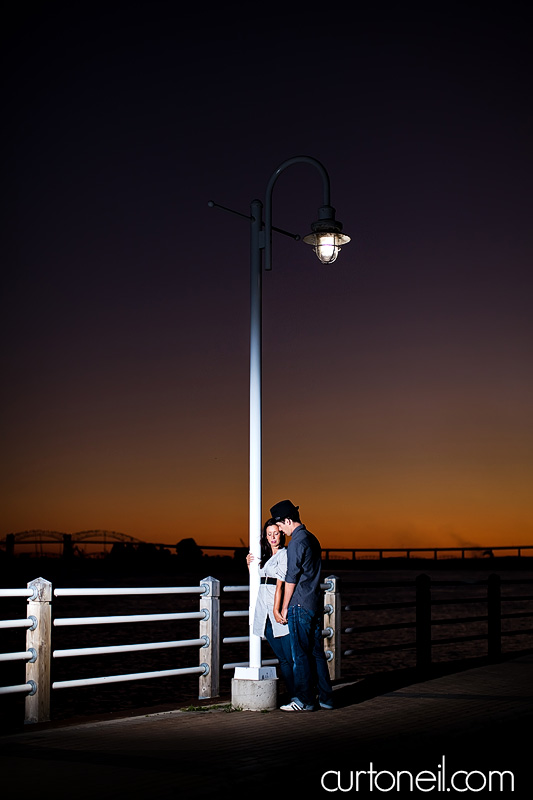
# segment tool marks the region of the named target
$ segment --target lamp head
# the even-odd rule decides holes
[[[349,242],[351,238],[341,233],[343,224],[335,219],[335,209],[330,206],[324,206],[319,209],[319,219],[311,225],[312,232],[303,238],[304,242],[313,246],[316,254],[321,262],[327,264],[332,263],[336,260],[341,246]]]

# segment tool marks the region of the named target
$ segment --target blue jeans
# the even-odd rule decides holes
[[[286,635],[274,638],[271,619],[267,616],[264,634],[278,661],[285,685],[290,697],[292,698],[294,691],[293,660],[290,642],[290,635]]]
[[[288,613],[288,623],[290,634],[290,640],[294,664],[294,695],[292,699],[309,708],[315,706],[317,695],[320,703],[332,705],[333,693],[327,661],[325,656],[322,632],[323,628],[323,622],[322,615],[313,613],[302,606],[289,606]]]

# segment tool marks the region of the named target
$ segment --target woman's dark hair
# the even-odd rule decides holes
[[[270,518],[264,523],[260,539],[261,553],[260,567],[262,568],[267,561],[272,557],[272,549],[270,544],[268,541],[266,532],[268,527],[274,525],[278,526],[274,519]],[[280,530],[280,547],[284,547],[285,543],[285,536]]]

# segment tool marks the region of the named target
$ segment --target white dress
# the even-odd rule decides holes
[[[265,638],[264,633],[267,615],[271,620],[274,637],[284,636],[289,634],[288,626],[278,623],[274,618],[273,611],[273,607],[276,588],[275,584],[268,584],[260,583],[255,610],[253,629],[254,634]],[[287,566],[287,552],[286,548],[280,548],[278,552],[271,557],[259,571],[259,577],[269,577],[285,581]]]

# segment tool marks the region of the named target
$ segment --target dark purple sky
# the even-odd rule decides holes
[[[264,509],[287,496],[300,505],[304,520],[327,546],[424,546],[531,544],[532,525],[532,210],[531,44],[524,10],[492,10],[483,4],[442,5],[423,12],[389,3],[328,20],[273,12],[259,25],[226,7],[218,18],[207,7],[185,13],[177,3],[44,3],[21,6],[2,32],[5,120],[4,291],[2,301],[2,510],[0,535],[35,528],[62,530],[108,529],[168,543],[191,535],[204,544],[235,544],[248,536],[248,423],[249,225],[206,204],[210,199],[246,214],[254,197],[262,200],[271,174],[285,159],[304,153],[322,161],[331,176],[332,203],[352,240],[332,267],[321,266],[308,246],[277,235],[274,242],[274,269],[264,276]],[[280,177],[274,191],[274,225],[306,235],[322,201],[319,175],[308,165],[295,165]]]

